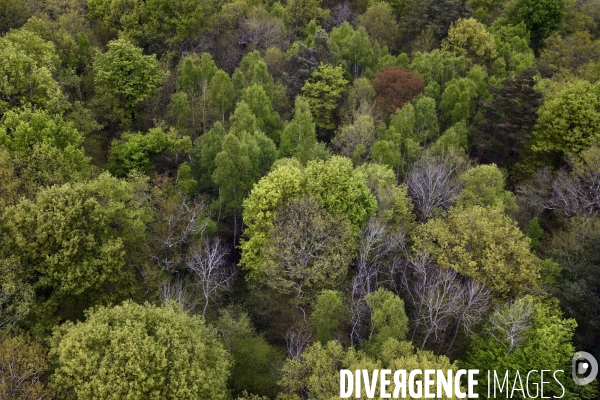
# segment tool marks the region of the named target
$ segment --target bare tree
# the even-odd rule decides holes
[[[242,20],[240,24],[238,44],[248,46],[248,50],[263,50],[273,46],[284,49],[285,45],[286,30],[282,20],[279,18],[270,17],[268,14],[264,15],[260,13],[254,13],[254,14]]]
[[[295,360],[299,360],[304,350],[308,345],[311,342],[312,336],[310,331],[306,325],[302,324],[294,328],[290,328],[286,333],[284,338],[285,338],[288,355]]]
[[[330,16],[326,22],[324,28],[330,30],[341,25],[346,21],[353,25],[355,21],[355,15],[352,10],[350,1],[345,1],[334,6],[331,12]]]
[[[198,305],[197,288],[178,277],[169,281],[163,285],[159,293],[159,298],[163,304],[168,302],[173,301],[180,305],[183,310],[191,314]]]
[[[508,353],[509,353],[519,346],[525,339],[525,334],[531,327],[531,322],[535,312],[535,308],[532,302],[529,298],[516,299],[512,304],[505,304],[496,310],[489,319],[490,325],[487,331],[488,335],[492,337],[505,347]]]
[[[235,271],[231,266],[227,264],[227,257],[229,254],[229,249],[221,243],[219,239],[206,238],[202,243],[191,250],[187,263],[188,268],[195,276],[195,281],[200,293],[204,298],[203,315],[205,317],[208,306],[211,301],[217,301],[221,293],[228,288],[234,279]]]
[[[151,227],[150,241],[147,246],[151,259],[162,269],[167,272],[172,273],[184,266],[185,256],[189,248],[197,237],[201,236],[208,226],[209,219],[204,217],[207,213],[208,207],[203,201],[180,194],[179,198],[169,196],[165,193],[159,192],[156,196],[155,205],[156,211],[156,218]]]
[[[412,306],[413,331],[411,340],[414,340],[418,333],[421,337],[421,350],[433,342],[439,342],[438,353],[440,353],[444,343],[448,342],[446,353],[452,348],[455,339],[461,329],[468,335],[472,333],[474,326],[480,323],[489,307],[491,299],[489,292],[482,283],[477,282],[462,276],[452,269],[443,269],[433,264],[427,255],[422,253],[413,257],[400,274],[405,296]]]
[[[369,309],[364,300],[365,296],[376,291],[381,285],[394,286],[395,282],[394,277],[398,268],[406,259],[406,240],[404,230],[391,231],[387,223],[379,217],[372,217],[360,232],[358,244],[358,253],[356,261],[356,273],[352,281],[350,309],[351,315],[351,342],[357,346],[363,336],[364,328],[368,325]]]
[[[408,175],[407,181],[409,189],[409,195],[422,217],[422,221],[426,221],[434,209],[439,208],[448,209],[459,196],[462,184],[458,176],[461,168],[463,165],[459,162],[448,157],[442,156],[441,157],[426,153],[423,157],[414,164]]]

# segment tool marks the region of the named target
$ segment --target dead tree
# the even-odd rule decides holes
[[[462,185],[458,175],[461,164],[447,157],[441,157],[427,154],[417,161],[413,166],[408,175],[407,182],[411,199],[421,215],[423,221],[426,221],[433,211],[437,208],[448,209],[458,197],[460,193]]]
[[[201,295],[204,299],[203,316],[205,316],[208,306],[211,301],[216,302],[223,291],[229,288],[234,279],[235,271],[231,266],[227,264],[227,258],[230,250],[217,239],[206,238],[201,244],[192,249],[188,258],[187,265],[188,269],[195,275],[195,282]]]

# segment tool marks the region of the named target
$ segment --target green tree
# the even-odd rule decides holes
[[[536,370],[529,379],[540,379],[540,370],[559,370],[568,371],[575,349],[571,342],[576,323],[573,319],[564,319],[551,307],[541,304],[533,304],[531,298],[526,297],[504,307],[494,313],[484,334],[473,336],[467,355],[466,367],[497,371],[509,371],[509,382],[514,379],[516,372]],[[544,395],[559,397],[564,396],[572,396],[576,398],[593,398],[597,393],[597,389],[591,385],[586,388],[575,386],[565,373],[562,380],[559,374],[561,386],[554,380],[544,385]],[[511,397],[527,398],[536,397],[535,390],[529,386],[526,391],[519,388],[520,394],[511,394]],[[487,376],[482,376],[480,390],[488,385]],[[499,379],[504,379],[503,374]],[[485,396],[482,390],[481,396]]]
[[[145,133],[125,133],[120,140],[115,140],[112,142],[108,158],[108,170],[117,177],[126,177],[131,171],[136,170],[145,174],[149,175],[153,168],[150,157],[165,152],[185,152],[190,150],[193,145],[189,136],[180,137],[172,130],[168,132],[164,132],[162,128],[154,128]]]
[[[317,143],[315,126],[308,101],[301,96],[297,96],[295,102],[294,118],[286,125],[281,134],[281,141],[279,151],[279,157],[296,157],[304,166],[309,161],[316,158]]]
[[[443,113],[443,119],[449,126],[464,120],[468,120],[472,114],[477,96],[477,84],[468,78],[458,78],[449,82],[441,96],[440,108]]]
[[[159,90],[165,75],[160,68],[155,56],[146,56],[142,54],[142,49],[134,46],[123,39],[108,42],[108,49],[106,53],[98,54],[94,60],[94,69],[95,73],[94,80],[99,96],[98,102],[100,106],[108,111],[113,118],[122,122],[135,119],[136,107],[143,101],[149,98]]]
[[[230,77],[225,71],[218,70],[214,75],[210,82],[209,87],[210,87],[209,98],[212,105],[217,112],[217,119],[224,123],[226,118],[232,110],[233,108],[235,97],[235,90]]]
[[[52,338],[50,356],[56,367],[53,376],[53,384],[65,391],[72,391],[81,399],[151,398],[178,399],[182,398],[197,399],[207,398],[216,399],[226,399],[226,384],[229,373],[230,360],[225,350],[212,331],[208,329],[200,318],[188,316],[174,304],[159,307],[126,302],[113,308],[101,307],[89,310],[83,322],[67,323],[56,329]]]
[[[258,395],[265,395],[275,397],[277,387],[273,383],[279,379],[280,375],[277,367],[283,359],[283,355],[273,346],[269,344],[261,334],[257,334],[248,315],[234,307],[229,307],[222,310],[218,320],[215,325],[218,330],[222,335],[226,350],[231,354],[232,362],[228,384],[235,394],[241,395],[246,391]]]
[[[367,32],[364,27],[360,27],[355,31],[346,20],[342,25],[332,30],[330,36],[329,43],[331,50],[340,64],[355,78],[362,76],[365,72],[371,70],[375,65],[375,53]]]
[[[447,217],[440,217],[432,219],[417,228],[415,238],[415,250],[427,252],[441,268],[451,268],[462,274],[470,276],[484,283],[498,297],[503,298],[521,293],[526,290],[534,290],[539,287],[541,262],[531,251],[529,239],[520,231],[515,221],[505,215],[502,208],[492,208],[475,205],[468,208],[456,207],[451,209]]]
[[[157,52],[163,52],[167,50],[180,50],[184,43],[198,39],[202,31],[204,19],[204,10],[203,3],[199,0],[150,0],[146,1],[136,0],[131,1],[111,0],[90,0],[88,4],[88,17],[100,23],[103,28],[113,33],[119,32],[131,39],[138,45],[149,51]]]
[[[12,29],[16,29],[22,26],[32,14],[31,10],[27,1],[25,0],[2,0],[0,3],[0,34],[4,34],[8,32]]]
[[[364,27],[369,37],[375,42],[382,46],[386,46],[391,49],[395,49],[397,47],[397,43],[399,36],[399,27],[390,4],[382,1],[383,2],[376,2],[369,6],[365,13],[359,17],[359,25]]]
[[[319,21],[327,15],[327,11],[322,9],[320,6],[320,2],[316,0],[289,0],[285,9],[286,15],[296,37],[303,36],[307,33],[306,28],[311,20]]]
[[[311,207],[306,210],[314,216],[314,222],[328,226],[334,218],[349,221],[353,233],[357,233],[362,223],[375,211],[376,201],[365,185],[363,176],[353,169],[351,161],[342,157],[333,157],[327,161],[310,161],[305,169],[293,164],[284,164],[273,170],[254,187],[244,203],[244,221],[246,225],[245,235],[246,239],[242,244],[242,258],[241,263],[249,272],[248,279],[262,281],[264,277],[266,261],[264,251],[265,247],[270,243],[270,235],[278,210],[283,210],[288,202],[295,198],[306,196],[312,197],[326,212],[321,211],[318,207]],[[346,252],[342,246],[342,242],[338,242],[339,250],[329,246],[328,251]],[[317,261],[329,264],[329,260],[318,258]],[[333,229],[340,231],[343,222],[339,227],[332,226]],[[345,228],[340,234],[347,238]],[[289,251],[301,250],[301,248],[290,248]],[[348,268],[341,263],[337,268]],[[343,275],[343,270],[335,273]],[[302,233],[298,227],[298,234]],[[295,260],[296,264],[302,260]]]
[[[504,189],[505,183],[505,177],[501,170],[493,163],[488,165],[480,165],[470,169],[463,175],[463,188],[457,203],[459,206],[470,207],[476,205],[482,206],[501,207],[508,211],[512,211],[516,210],[516,204],[515,197],[511,192]]]
[[[57,322],[80,317],[83,310],[90,306],[120,300],[134,294],[138,284],[134,263],[136,251],[140,250],[145,237],[146,224],[151,219],[151,212],[144,200],[145,182],[140,176],[130,181],[120,180],[105,173],[94,180],[57,186],[41,190],[33,200],[22,199],[17,205],[6,208],[2,216],[2,253],[15,255],[23,269],[31,274],[31,281],[35,287],[38,302],[34,308],[34,323],[42,328],[47,328]]]
[[[284,400],[315,399],[330,399],[339,398],[340,390],[340,369],[357,370],[367,370],[371,374],[374,369],[388,368],[394,370],[404,369],[409,371],[414,370],[437,369],[458,371],[458,364],[452,363],[446,356],[436,356],[433,352],[417,350],[408,342],[400,342],[394,339],[389,339],[382,349],[382,353],[375,356],[370,356],[352,347],[344,349],[338,341],[331,341],[324,345],[319,342],[314,343],[303,352],[301,359],[288,359],[282,370],[284,376],[278,383],[282,391],[277,399]],[[380,385],[375,385],[375,398],[380,398]],[[431,393],[436,393],[437,389],[435,383],[431,388]],[[363,398],[367,396],[363,388]]]
[[[357,117],[353,124],[341,127],[332,140],[331,144],[338,150],[340,154],[353,160],[354,165],[359,165],[366,161],[371,154],[376,137],[376,131],[374,122],[372,117],[368,115],[362,115]]]
[[[365,301],[371,310],[371,325],[372,333],[368,341],[367,346],[369,354],[375,357],[383,353],[385,343],[391,338],[400,341],[405,340],[408,329],[408,318],[405,313],[404,308],[404,301],[386,289],[380,288],[375,292],[370,294],[365,297]]]
[[[222,142],[226,132],[221,122],[217,122],[210,130],[199,137],[194,143],[194,147],[191,152],[192,160],[192,167],[195,177],[200,185],[200,189],[205,190],[213,186],[212,177],[216,167],[215,162],[215,158],[222,148]]]
[[[322,345],[326,345],[332,338],[333,334],[339,326],[343,318],[343,300],[341,292],[330,290],[325,290],[320,294],[318,295],[314,309],[311,317],[316,326],[316,333],[317,339]]]
[[[276,142],[280,142],[276,130],[279,124],[279,114],[273,110],[270,97],[269,98],[264,90],[262,85],[254,84],[245,89],[243,94],[242,99],[248,106],[256,118],[257,128],[263,132],[269,137]]]
[[[23,29],[10,32],[0,38],[0,74],[3,78],[0,82],[0,92],[4,94],[0,100],[0,116],[11,108],[26,107],[37,107],[55,111],[60,110],[63,97],[58,83],[53,77],[60,62],[54,48],[53,44],[42,39],[34,33]]]
[[[476,64],[489,67],[498,56],[498,53],[493,35],[489,33],[484,25],[473,18],[461,19],[453,23],[448,32],[448,36],[442,43],[442,52],[447,55],[453,57],[458,57],[462,56],[466,58],[469,66]]]
[[[543,44],[543,40],[547,37],[559,27],[564,15],[565,7],[565,0],[517,0],[510,4],[506,11],[506,15],[509,22],[516,26],[522,21],[531,33],[531,44],[534,49],[540,49]]]
[[[272,226],[267,233],[268,243],[263,250],[264,262],[261,266],[261,271],[265,278],[265,283],[274,290],[292,297],[294,305],[299,306],[308,303],[319,290],[337,288],[347,273],[354,249],[353,232],[347,219],[340,216],[334,218],[315,198],[308,196],[300,196],[292,199],[276,212]]]
[[[196,126],[196,116],[199,112],[203,131],[205,131],[209,123],[208,118],[210,95],[210,88],[209,84],[211,80],[217,72],[217,68],[211,56],[207,53],[202,53],[202,56],[193,55],[186,57],[180,62],[179,69],[178,86],[180,90],[187,94],[191,110],[192,128],[193,132],[197,133],[199,127]]]
[[[16,109],[6,112],[0,122],[0,148],[6,149],[9,156],[6,167],[15,171],[19,184],[15,189],[14,195],[30,197],[41,187],[66,183],[71,180],[77,180],[88,176],[90,172],[89,163],[90,158],[85,156],[82,148],[83,136],[76,128],[74,124],[68,121],[60,114],[56,115],[42,109],[35,111],[28,109]]]
[[[579,153],[591,145],[592,141],[600,139],[600,83],[592,84],[585,81],[577,81],[572,83],[568,83],[565,88],[554,94],[548,96],[538,112],[538,119],[532,135],[532,150],[542,155],[549,154],[557,155],[561,158],[568,153]]]
[[[302,88],[301,92],[308,102],[317,127],[323,131],[329,131],[335,129],[338,119],[336,113],[348,82],[344,77],[344,73],[342,67],[335,67],[322,63],[306,82]]]

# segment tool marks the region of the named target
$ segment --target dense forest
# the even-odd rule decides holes
[[[599,398],[597,383],[579,387],[570,380],[571,358],[577,349],[600,355],[600,0],[130,0],[0,0],[0,399],[339,399],[340,369],[564,370],[563,389],[553,380],[542,394],[576,400]],[[482,373],[480,398],[488,398]]]

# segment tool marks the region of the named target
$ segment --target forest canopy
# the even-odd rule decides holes
[[[600,6],[599,0],[0,0],[0,399],[117,399],[161,398],[263,400],[338,399],[340,370],[408,369],[479,370],[569,370],[576,349],[600,357]],[[544,395],[578,399],[599,398],[597,382],[582,387],[570,381],[546,386]]]

